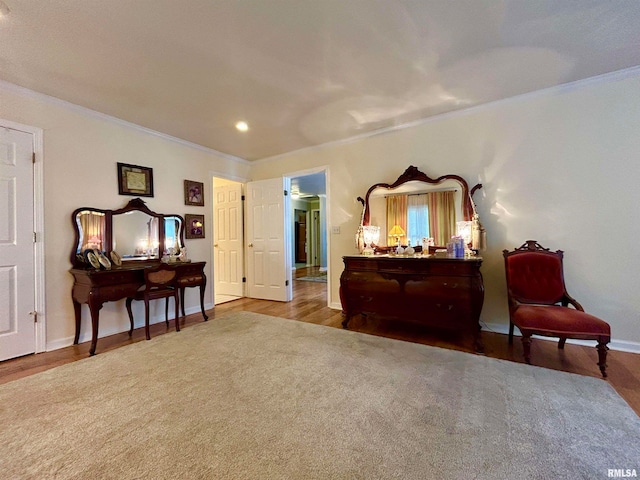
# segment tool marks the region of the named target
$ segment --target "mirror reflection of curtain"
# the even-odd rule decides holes
[[[447,244],[455,233],[455,224],[456,220],[455,213],[454,191],[443,191],[439,192],[428,192],[429,226],[430,234],[434,239],[435,244],[439,246],[443,246]]]
[[[407,217],[408,195],[394,195],[387,197],[387,235],[392,228],[396,225],[400,226],[406,233],[407,229]],[[388,237],[387,245],[394,245],[398,240],[392,237]],[[400,239],[403,244],[405,239]]]
[[[105,236],[105,215],[100,212],[93,212],[85,211],[79,213],[78,216],[80,231],[79,249],[77,253],[83,252],[86,248],[103,250],[103,245]]]
[[[421,245],[422,238],[429,238],[429,219],[428,198],[427,194],[420,194],[416,195],[409,195],[408,200],[407,225],[406,234],[407,232],[407,244],[414,246]]]

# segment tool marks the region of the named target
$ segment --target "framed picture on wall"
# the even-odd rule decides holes
[[[189,239],[205,238],[205,230],[204,215],[185,214],[186,232],[186,238]]]
[[[204,206],[204,184],[200,182],[192,181],[188,180],[184,180],[184,191],[185,205],[200,206]]]
[[[154,197],[153,184],[153,172],[152,168],[145,167],[121,163],[117,163],[118,177],[118,187],[119,195],[125,195],[149,197]]]

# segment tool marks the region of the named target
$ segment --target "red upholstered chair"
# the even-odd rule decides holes
[[[531,335],[559,337],[558,348],[563,349],[567,338],[597,341],[598,363],[603,377],[607,377],[606,368],[607,345],[610,340],[610,327],[608,323],[594,316],[585,313],[583,307],[567,293],[564,281],[563,268],[563,251],[551,252],[541,246],[534,240],[528,240],[522,246],[511,252],[503,250],[505,265],[508,294],[510,322],[509,333],[509,344],[513,342],[514,325],[521,330],[525,361],[530,364],[530,355]]]
[[[133,300],[143,300],[145,304],[145,329],[146,339],[150,341],[149,316],[149,301],[155,299],[165,298],[165,321],[168,327],[168,299],[173,296],[175,307],[175,321],[176,331],[180,332],[179,321],[179,311],[178,288],[176,283],[177,277],[177,272],[173,267],[163,263],[157,266],[144,269],[145,284],[134,296],[126,298],[126,306],[130,321],[130,328],[129,335],[131,336],[134,325],[131,304]]]

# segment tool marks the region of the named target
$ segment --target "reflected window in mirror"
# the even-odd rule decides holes
[[[435,245],[445,245],[456,232],[456,223],[462,216],[461,188],[448,188],[442,189],[442,184],[435,188],[418,182],[414,185],[408,185],[405,189],[413,190],[417,193],[388,194],[388,189],[376,189],[369,198],[370,214],[370,223],[381,227],[382,231],[386,232],[387,236],[382,235],[380,246],[398,245],[398,239],[402,245],[421,245],[423,238],[434,238]],[[401,238],[391,233],[395,226],[400,227],[404,233]]]
[[[76,217],[76,221],[79,233],[79,237],[76,251],[77,255],[87,249],[97,249],[103,251],[106,247],[105,243],[106,235],[106,228],[105,213],[91,210],[84,210],[77,213]]]
[[[178,253],[182,250],[183,246],[181,242],[181,229],[183,228],[182,217],[175,215],[164,217],[165,240],[164,251],[166,253]]]

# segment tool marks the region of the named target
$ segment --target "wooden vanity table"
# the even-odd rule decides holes
[[[74,283],[72,293],[75,315],[75,333],[74,344],[78,344],[81,326],[81,304],[88,304],[91,315],[92,335],[90,354],[94,356],[97,344],[99,324],[99,312],[105,302],[120,300],[133,295],[144,283],[144,269],[153,266],[153,263],[134,263],[119,267],[115,267],[110,270],[80,269],[72,269],[71,273],[74,277]],[[171,265],[178,271],[178,284],[180,288],[180,301],[183,317],[185,314],[184,303],[185,287],[199,287],[201,311],[205,321],[209,319],[204,310],[204,295],[206,284],[206,276],[204,272],[205,262],[192,262],[188,263],[175,263]]]
[[[482,257],[452,258],[437,254],[427,256],[411,257],[380,255],[359,255],[343,257],[345,267],[340,280],[340,295],[345,318],[342,324],[346,329],[351,318],[358,314],[369,314],[399,321],[416,323],[427,326],[467,333],[473,337],[476,351],[483,352],[483,346],[481,341],[479,320],[484,298],[484,287],[480,267],[482,263]]]
[[[125,207],[115,210],[107,210],[85,207],[75,210],[71,217],[75,232],[75,240],[70,259],[73,267],[70,271],[74,278],[72,293],[75,317],[75,330],[74,345],[79,342],[81,323],[81,304],[87,304],[91,313],[92,335],[90,355],[95,355],[99,326],[99,312],[104,303],[123,299],[134,295],[138,289],[144,285],[144,270],[160,263],[161,251],[166,249],[177,253],[184,249],[184,221],[181,216],[173,214],[162,214],[151,211],[141,199],[133,199]],[[204,307],[204,296],[207,280],[204,270],[206,262],[178,262],[169,263],[177,272],[177,284],[180,291],[181,312],[185,316],[185,288],[198,287],[200,291],[200,306],[204,321],[208,319]],[[92,251],[105,252],[105,257],[98,263],[92,264],[84,253]],[[107,256],[122,258],[121,265],[109,264]]]

